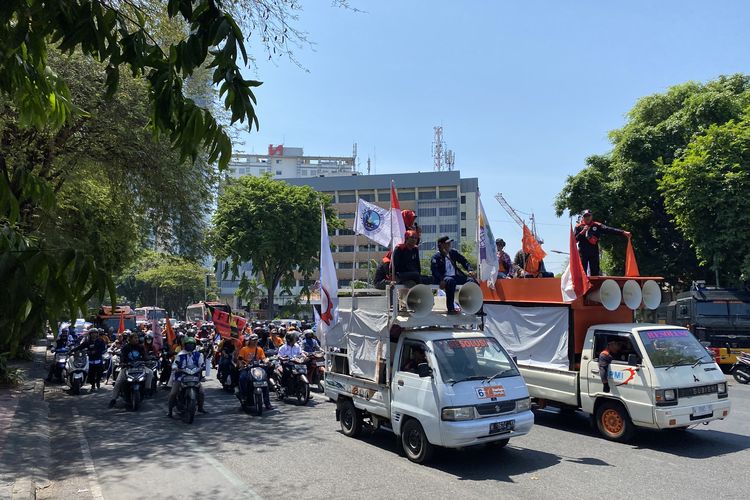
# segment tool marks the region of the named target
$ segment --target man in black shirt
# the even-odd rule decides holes
[[[411,286],[421,283],[421,267],[419,254],[419,250],[417,246],[418,236],[415,231],[407,231],[405,235],[405,241],[402,245],[397,246],[393,254],[394,273],[398,283]]]

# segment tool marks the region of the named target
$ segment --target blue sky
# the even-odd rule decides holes
[[[608,131],[623,125],[627,112],[639,97],[664,91],[669,86],[690,80],[705,81],[722,74],[750,71],[747,49],[750,1],[468,1],[350,1],[351,5],[366,12],[359,13],[336,7],[323,0],[307,0],[297,25],[316,46],[295,52],[306,71],[283,58],[260,62],[256,73],[248,73],[265,83],[257,91],[260,131],[242,135],[238,151],[263,152],[270,143],[304,147],[307,154],[348,155],[357,141],[363,170],[370,155],[377,173],[431,171],[433,126],[443,124],[446,145],[456,153],[456,167],[464,177],[478,177],[484,204],[495,235],[504,237],[512,254],[520,248],[521,232],[493,198],[500,191],[521,212],[535,212],[546,249],[568,250],[567,218],[556,219],[552,205],[567,176],[581,170],[587,155],[609,151]],[[565,257],[550,253],[547,267],[557,272]],[[637,239],[638,228],[629,228]]]

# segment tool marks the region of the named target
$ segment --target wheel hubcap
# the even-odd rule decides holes
[[[606,409],[603,413],[601,418],[603,426],[608,433],[612,435],[616,435],[620,434],[623,430],[624,426],[624,422],[622,418],[619,413],[615,410],[611,409]]]
[[[352,415],[350,411],[345,411],[342,420],[344,424],[345,428],[350,429],[352,428],[353,419]]]
[[[408,436],[407,443],[410,449],[414,454],[418,454],[421,448],[421,438],[419,432],[413,429]]]

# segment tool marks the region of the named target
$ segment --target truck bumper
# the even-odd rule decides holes
[[[508,415],[457,422],[441,421],[441,436],[443,440],[442,446],[449,448],[461,448],[526,435],[531,429],[534,422],[534,414],[529,411]],[[512,431],[496,434],[490,434],[490,427],[492,423],[502,422],[514,420],[514,427]]]
[[[696,405],[666,408],[659,408],[655,409],[655,416],[656,426],[660,429],[665,429],[688,426],[725,418],[729,415],[731,405],[729,399],[726,399],[700,405]]]

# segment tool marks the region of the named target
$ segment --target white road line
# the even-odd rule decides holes
[[[97,479],[97,475],[89,446],[82,427],[77,409],[73,408],[72,410],[74,423],[79,436],[80,444],[86,471],[88,476],[90,491],[94,500],[103,500],[103,495]]]
[[[247,485],[244,481],[228,469],[220,462],[210,455],[209,451],[197,443],[194,442],[190,444],[194,451],[202,457],[214,467],[218,472],[241,492],[241,496],[234,498],[243,498],[251,500],[262,500],[262,497],[260,496]]]

